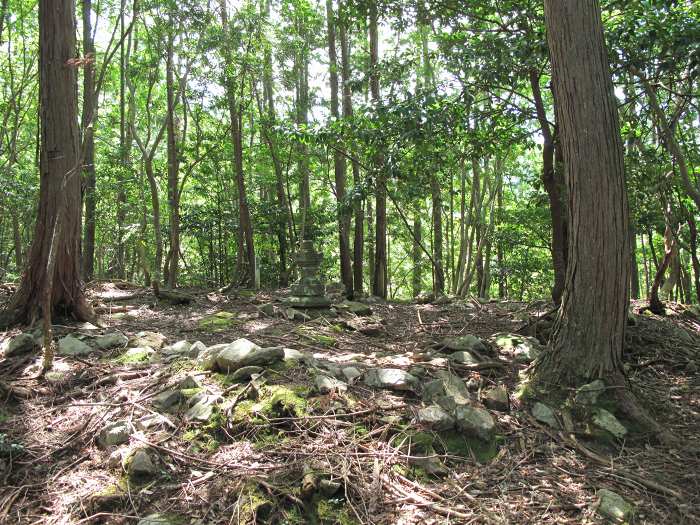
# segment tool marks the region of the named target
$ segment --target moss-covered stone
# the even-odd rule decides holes
[[[240,323],[236,318],[236,314],[225,311],[221,311],[210,315],[206,316],[199,320],[198,324],[199,328],[210,331],[221,331]]]
[[[304,387],[290,387],[279,385],[266,385],[260,389],[258,400],[244,400],[239,402],[233,411],[233,421],[239,423],[247,423],[260,424],[265,423],[267,419],[286,417],[301,417],[308,412],[308,389]]]
[[[116,362],[122,364],[139,364],[148,362],[155,352],[151,347],[135,347],[129,349],[115,359]]]

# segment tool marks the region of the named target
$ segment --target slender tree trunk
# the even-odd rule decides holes
[[[75,0],[39,0],[39,73],[41,138],[39,202],[34,237],[29,253],[27,267],[19,287],[7,310],[11,322],[32,324],[42,317],[49,320],[52,313],[59,312],[71,315],[80,321],[94,320],[94,315],[85,298],[80,277],[81,195],[79,132],[77,123],[76,68],[66,66],[76,55],[75,22]]]
[[[246,264],[246,277],[250,286],[254,284],[255,259],[255,252],[253,230],[247,197],[243,162],[242,113],[235,89],[234,81],[231,76],[231,72],[234,66],[230,50],[227,46],[231,44],[231,38],[229,30],[227,9],[225,0],[220,0],[221,16],[223,29],[226,36],[223,52],[226,65],[226,88],[231,127],[231,135],[234,152],[234,167],[238,197],[239,217],[240,228],[239,233],[239,258],[244,255]]]
[[[286,230],[289,218],[285,189],[284,174],[273,129],[276,121],[276,114],[274,102],[274,90],[272,68],[272,52],[271,45],[268,41],[265,45],[264,58],[263,84],[264,96],[266,102],[267,120],[263,124],[263,133],[268,144],[275,174],[276,214],[275,230],[277,235],[279,250],[279,283],[282,288],[289,285],[289,273],[287,268],[288,244]],[[265,0],[265,19],[269,21],[270,13],[270,0]]]
[[[679,283],[680,275],[680,266],[679,262],[680,254],[680,249],[676,238],[670,225],[667,224],[664,241],[665,249],[665,253],[670,253],[670,258],[667,264],[668,276],[664,281],[659,291],[662,298],[666,300],[673,300],[673,291]],[[663,278],[663,273],[661,277]]]
[[[569,203],[568,218],[569,230],[567,271],[564,291],[550,347],[535,364],[534,381],[546,388],[556,384],[561,388],[575,387],[596,378],[606,378],[618,385],[623,379],[621,360],[628,306],[629,251],[628,210],[624,171],[624,157],[616,105],[603,32],[600,9],[597,0],[582,0],[575,2],[545,1],[545,19],[552,65],[552,81],[564,160]]]
[[[642,251],[643,263],[645,282],[645,297],[649,296],[650,287],[649,268],[648,260],[646,252],[646,248],[644,240],[644,235],[642,234],[640,238],[641,240]]]
[[[129,178],[128,173],[132,172],[131,157],[131,148],[133,139],[132,132],[135,122],[136,111],[134,97],[127,97],[126,91],[128,68],[130,61],[132,44],[135,52],[137,47],[137,40],[132,30],[127,37],[126,48],[123,43],[120,49],[120,150],[121,169],[118,173],[118,185],[116,208],[116,222],[117,232],[115,262],[115,274],[117,278],[123,279],[125,275],[125,252],[124,233],[127,215],[127,198],[126,185]],[[120,21],[121,37],[124,41],[125,31],[125,7],[126,1],[122,0],[122,7],[120,11]],[[135,1],[133,17],[137,16],[136,7],[137,3]]]
[[[552,227],[551,248],[555,281],[552,290],[552,298],[555,304],[560,304],[565,282],[567,257],[567,226],[566,209],[562,185],[557,176],[558,171],[555,161],[555,148],[561,152],[561,148],[556,148],[555,141],[547,115],[541,92],[539,72],[534,69],[530,71],[530,82],[538,120],[544,140],[542,156],[543,162],[542,181],[548,196]]]
[[[161,273],[163,265],[163,243],[161,225],[160,206],[159,191],[153,168],[153,159],[149,155],[144,161],[144,169],[148,180],[152,207],[152,222],[156,247],[155,260],[153,280],[160,285],[161,279]]]
[[[640,286],[639,271],[637,261],[637,254],[636,231],[633,223],[631,221],[629,229],[630,245],[630,261],[631,273],[630,281],[631,299],[640,299]]]
[[[179,265],[180,239],[179,183],[179,164],[177,140],[175,125],[175,91],[174,68],[174,37],[171,33],[168,37],[166,53],[166,83],[167,105],[166,127],[167,129],[168,191],[169,222],[170,230],[170,249],[167,261],[168,267],[167,279],[168,287],[172,289],[176,288],[177,284]]]
[[[295,57],[296,82],[297,90],[296,102],[297,122],[298,127],[305,129],[308,125],[309,97],[308,77],[309,73],[309,45],[304,15],[297,13],[297,33],[303,42]],[[300,240],[313,238],[313,232],[309,232],[309,218],[311,206],[310,189],[310,171],[307,144],[300,142],[298,148],[299,198],[300,216]]]
[[[430,183],[431,189],[432,209],[433,243],[434,275],[434,287],[433,292],[436,297],[444,295],[445,289],[445,281],[443,255],[443,241],[442,202],[441,189],[438,181],[435,175],[432,175]]]
[[[346,186],[347,167],[345,154],[341,149],[341,145],[338,141],[335,146],[334,152],[334,168],[337,209],[341,280],[349,297],[353,297],[353,273],[349,242],[349,235],[351,223],[350,208],[347,203]],[[328,25],[328,41],[331,94],[331,115],[334,121],[338,121],[340,117],[339,110],[339,81],[336,45],[336,27],[337,23],[333,8],[333,0],[326,0],[326,5]]]
[[[502,240],[499,235],[497,239],[497,255],[498,277],[498,289],[499,299],[504,299],[507,297],[507,293],[505,265],[505,253]],[[499,225],[503,223],[503,173],[501,169],[499,172],[499,183],[497,197],[497,221]]]
[[[92,5],[92,0],[82,0],[83,52],[86,63],[83,68],[83,101],[81,125],[83,137],[83,156],[84,160],[83,171],[85,194],[85,224],[82,251],[82,270],[83,278],[88,281],[92,279],[94,274],[94,265],[96,222],[96,183],[94,133],[96,116],[95,91],[95,70],[94,66],[95,50],[92,33],[91,17]]]
[[[665,313],[664,303],[660,300],[659,293],[666,271],[669,267],[672,261],[675,249],[675,241],[670,224],[667,223],[664,238],[664,246],[665,250],[663,259],[659,265],[650,291],[649,300],[649,308],[654,314],[661,315]]]
[[[420,206],[415,211],[413,228],[414,230],[412,252],[412,293],[413,297],[417,297],[422,292],[422,261],[423,253],[420,245],[422,241],[422,223]]]
[[[375,195],[375,245],[373,295],[386,299],[387,295],[387,231],[386,192],[387,179],[384,170],[384,158],[382,152],[378,152],[374,155],[373,164],[376,182]],[[380,84],[378,66],[379,50],[377,5],[372,1],[369,6],[369,34],[370,56],[370,88],[372,100],[375,105],[380,105]]]
[[[364,238],[364,217],[362,199],[357,195],[359,191],[355,191],[352,201],[354,220],[352,270],[353,268],[353,291],[356,296],[362,294],[363,290]],[[352,95],[350,87],[351,76],[350,67],[350,49],[347,31],[347,23],[344,19],[339,22],[339,34],[341,45],[342,98],[342,111],[344,119],[351,119],[353,115]],[[359,163],[353,154],[352,162],[353,184],[356,189],[361,188],[360,169]],[[342,14],[344,4],[340,1],[339,10]]]
[[[689,242],[690,246],[690,251],[689,249],[692,264],[695,290],[697,302],[700,303],[700,261],[697,254],[698,244],[698,237],[697,226],[692,214],[688,213],[687,218],[690,236]]]

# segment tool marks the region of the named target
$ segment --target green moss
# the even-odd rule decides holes
[[[308,327],[298,327],[295,331],[300,334],[309,338],[318,344],[322,346],[330,347],[334,346],[337,342],[336,338],[331,336],[325,335],[317,331],[317,329],[312,329]]]
[[[256,437],[256,440],[252,447],[256,450],[263,450],[272,447],[280,445],[284,443],[288,440],[284,432],[281,431],[277,432],[270,431],[261,433]]]
[[[201,387],[194,387],[196,388],[181,389],[181,392],[184,397],[188,398],[193,396],[205,390]]]
[[[270,512],[274,507],[274,502],[269,499],[266,494],[257,484],[251,482],[246,484],[241,492],[237,507],[234,512],[238,523],[259,523],[264,522]]]
[[[308,412],[308,402],[306,398],[310,392],[307,387],[290,387],[279,385],[266,385],[260,389],[258,401],[246,400],[240,401],[234,410],[233,418],[234,422],[243,423],[264,424],[268,419],[286,417],[301,417]]]
[[[211,331],[220,331],[241,323],[236,318],[236,314],[225,311],[221,311],[211,315],[206,316],[199,320],[198,324],[199,328]]]
[[[397,434],[392,439],[392,444],[400,447],[413,455],[430,455],[434,454],[473,458],[480,463],[487,463],[495,457],[498,451],[496,440],[487,443],[477,438],[470,438],[457,431],[448,431],[437,433],[421,431],[408,430]]]
[[[359,525],[359,523],[354,517],[351,511],[347,507],[342,499],[338,498],[328,499],[319,498],[316,507],[319,524],[330,525]]]
[[[202,428],[196,428],[185,432],[182,436],[183,441],[190,443],[190,449],[195,452],[200,452],[213,453],[217,451],[220,445],[220,443],[215,434],[217,434],[210,429]]]
[[[182,434],[182,440],[190,443],[191,450],[198,452],[214,453],[220,446],[220,439],[223,435],[222,428],[226,421],[224,414],[218,408],[214,408],[212,415],[207,423],[190,429],[186,431]]]
[[[231,375],[218,373],[213,373],[210,377],[213,381],[217,382],[220,386],[225,387],[230,386],[235,383],[231,377]]]
[[[116,358],[115,362],[122,364],[136,364],[148,362],[153,352],[148,350],[144,348],[131,348],[121,355]]]

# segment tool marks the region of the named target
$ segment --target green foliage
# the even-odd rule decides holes
[[[134,4],[109,0],[93,5],[96,36],[95,72],[103,78],[95,129],[96,203],[96,276],[142,282],[163,275],[164,269],[155,267],[159,239],[164,263],[170,248],[172,202],[168,193],[165,123],[167,107],[165,63],[167,43],[172,41],[176,97],[174,112],[179,171],[180,284],[213,288],[241,280],[243,252],[230,108],[240,114],[243,175],[263,287],[275,287],[282,281],[281,262],[295,279],[294,257],[302,220],[301,185],[309,172],[311,205],[306,212],[305,236],[324,248],[323,275],[333,281],[339,277],[338,214],[348,212],[364,218],[364,289],[368,288],[376,226],[373,222],[379,176],[373,159],[381,155],[388,196],[389,276],[391,298],[403,300],[433,285],[432,259],[441,251],[447,291],[456,292],[461,279],[472,273],[471,282],[461,295],[480,294],[479,279],[486,279],[486,292],[520,300],[548,298],[552,281],[549,205],[542,183],[542,132],[535,113],[530,77],[534,74],[541,87],[546,116],[557,139],[542,3],[533,1],[426,2],[387,0],[375,3],[381,21],[378,69],[370,71],[367,20],[370,3],[364,0],[345,1],[337,14],[336,47],[341,60],[340,28],[347,32],[349,76],[341,85],[350,88],[353,116],[330,119],[325,6],[308,0],[277,0],[268,2],[244,1],[228,14],[229,31],[224,31],[218,2],[151,0]],[[686,192],[630,66],[641,68],[658,91],[658,103],[672,121],[693,178],[698,176],[697,93],[700,67],[700,10],[694,2],[637,0],[603,2],[604,21],[625,143],[628,194],[639,245],[638,266],[653,275],[652,252],[660,255],[667,217],[675,225],[699,213]],[[15,281],[21,276],[33,230],[38,195],[38,28],[35,5],[22,0],[9,0],[0,37],[5,51],[0,59],[0,117],[4,123],[0,146],[0,281]],[[346,195],[335,195],[334,155],[339,150],[346,162]],[[442,245],[436,248],[432,210],[438,203],[442,208]],[[377,104],[368,97],[369,79],[376,73],[380,78],[381,98]],[[688,228],[677,228],[684,251],[691,250]],[[421,222],[421,248],[412,231],[419,217]],[[477,238],[489,238],[476,262]],[[308,98],[299,82],[309,68]],[[498,183],[502,188],[489,205],[489,193]],[[120,45],[122,15],[128,32]]]

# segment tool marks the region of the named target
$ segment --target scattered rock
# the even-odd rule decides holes
[[[509,411],[510,408],[508,390],[502,385],[482,391],[482,402],[487,408],[498,411],[505,412]]]
[[[126,470],[130,477],[138,479],[148,478],[154,476],[158,471],[150,455],[146,449],[142,448],[138,448],[129,455],[125,460]]]
[[[609,433],[619,439],[624,438],[627,433],[627,430],[612,413],[602,408],[596,408],[594,412],[592,420],[593,424]]]
[[[219,353],[216,358],[216,368],[222,372],[229,373],[246,366],[266,366],[284,360],[284,351],[282,347],[262,348],[246,339],[240,339],[230,344]]]
[[[5,358],[10,358],[25,354],[39,348],[39,346],[32,335],[27,333],[21,333],[13,338],[6,347],[4,354]]]
[[[342,486],[341,482],[334,481],[327,479],[321,479],[318,484],[319,491],[323,496],[327,497],[331,497],[335,495],[339,491]]]
[[[161,353],[165,355],[172,355],[189,356],[192,344],[185,340],[182,340],[170,345],[162,348]]]
[[[344,367],[342,371],[343,376],[348,383],[351,384],[358,378],[363,374],[358,368],[354,367]]]
[[[134,423],[135,427],[139,430],[144,431],[157,426],[161,425],[165,425],[174,428],[175,426],[168,418],[160,414],[150,414],[141,418]]]
[[[134,347],[128,349],[125,353],[118,357],[118,361],[125,364],[134,364],[143,363],[148,361],[157,354],[156,353],[155,350],[149,347]]]
[[[540,402],[535,402],[531,410],[532,415],[536,420],[541,422],[555,429],[560,428],[559,422],[558,421],[553,410],[548,406]]]
[[[131,427],[127,421],[118,421],[109,424],[102,428],[98,435],[98,443],[103,447],[108,447],[123,444],[128,442],[131,434]]]
[[[216,359],[221,351],[229,346],[229,345],[225,343],[211,346],[200,352],[200,353],[197,357],[195,362],[197,366],[204,370],[213,370],[216,363]]]
[[[435,372],[436,379],[427,383],[424,387],[423,394],[423,400],[427,403],[433,403],[438,405],[445,410],[451,413],[459,406],[472,404],[472,397],[467,389],[463,380],[459,377],[445,370]]]
[[[447,367],[449,364],[449,360],[446,358],[441,357],[437,357],[428,360],[427,363],[433,367],[438,368]]]
[[[240,368],[233,372],[230,377],[232,381],[244,381],[249,380],[252,376],[256,374],[260,374],[264,369],[259,366],[247,366]]]
[[[69,335],[59,340],[58,347],[58,354],[68,356],[84,356],[90,354],[93,350],[89,345],[77,338],[71,335]]]
[[[414,376],[403,370],[399,369],[369,369],[365,375],[364,381],[367,386],[378,388],[384,388],[401,391],[411,391],[415,389],[418,383],[418,379]]]
[[[107,463],[109,468],[114,469],[119,468],[122,464],[127,453],[127,449],[126,450],[124,447],[113,450],[108,459]]]
[[[199,388],[202,386],[200,382],[195,375],[189,374],[185,376],[177,378],[174,383],[174,387],[180,389],[192,389]]]
[[[185,415],[187,419],[203,422],[209,421],[213,414],[214,406],[215,403],[219,398],[221,396],[205,395],[191,407],[187,411]]]
[[[348,312],[360,316],[365,316],[372,315],[372,310],[370,306],[366,304],[360,302],[345,300],[339,303],[333,305],[338,310]]]
[[[302,352],[294,349],[288,348],[284,348],[284,358],[283,358],[285,362],[294,361],[300,361],[305,359],[306,355]]]
[[[448,359],[453,362],[461,364],[470,365],[478,364],[479,360],[474,357],[470,352],[466,351],[459,351],[453,353],[449,355]]]
[[[455,424],[455,419],[447,412],[437,405],[432,405],[418,410],[417,417],[417,422],[430,429],[437,431],[445,431],[454,428]]]
[[[409,369],[409,373],[419,378],[422,378],[426,376],[427,372],[426,368],[422,366],[411,366]]]
[[[159,394],[155,397],[153,402],[154,406],[161,410],[165,411],[170,409],[178,404],[182,401],[183,397],[181,390],[169,389]]]
[[[542,351],[543,348],[535,338],[513,333],[496,333],[488,341],[500,350],[499,351],[508,355],[515,363],[528,364],[535,360]]]
[[[128,338],[124,335],[120,333],[115,332],[99,336],[94,339],[95,346],[99,349],[104,350],[119,347],[125,347],[128,343]]]
[[[258,309],[266,316],[270,317],[274,317],[276,313],[276,308],[274,304],[272,303],[266,303],[266,304],[259,306]]]
[[[600,515],[610,520],[615,523],[624,523],[629,521],[634,510],[633,506],[618,494],[607,489],[599,489],[597,493],[598,500],[596,504],[596,512]]]
[[[347,390],[347,385],[341,381],[340,381],[332,377],[320,374],[315,377],[314,381],[315,385],[319,392],[323,395],[328,394],[332,392],[343,392]]]
[[[191,346],[188,353],[188,356],[192,358],[196,358],[207,348],[205,344],[201,341],[195,341]]]
[[[455,352],[468,352],[487,353],[489,350],[485,343],[479,338],[473,335],[469,334],[464,336],[454,337],[449,337],[444,339],[440,344],[446,349]]]
[[[605,383],[599,379],[582,386],[577,390],[574,400],[574,403],[586,405],[595,405],[597,402],[600,395],[604,392],[606,387]]]
[[[134,347],[148,347],[157,350],[161,350],[166,342],[166,337],[160,333],[148,331],[139,332],[129,340],[129,346]]]
[[[299,310],[290,307],[285,310],[285,314],[288,320],[295,320],[307,321],[311,320],[311,316]]]
[[[490,413],[485,409],[477,406],[463,405],[456,408],[454,413],[457,427],[465,432],[482,440],[482,441],[489,442],[493,440],[495,432],[495,423]]]
[[[237,320],[235,314],[225,311],[221,311],[210,315],[206,316],[199,320],[198,324],[199,328],[215,332],[227,329],[237,323]]]

